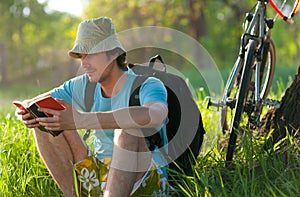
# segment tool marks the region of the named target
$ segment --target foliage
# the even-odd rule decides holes
[[[131,0],[125,1],[117,0],[113,1],[101,0],[91,0],[86,4],[85,11],[81,19],[64,13],[46,11],[47,1],[41,5],[38,0],[2,0],[0,4],[0,11],[1,15],[0,20],[0,32],[1,36],[0,41],[0,83],[13,83],[14,78],[20,78],[24,81],[27,80],[26,76],[37,78],[41,69],[52,74],[45,80],[48,80],[54,76],[60,81],[65,77],[74,76],[74,70],[70,67],[75,64],[68,57],[66,51],[70,49],[74,41],[77,26],[82,18],[87,18],[103,16],[108,16],[113,19],[118,31],[122,31],[132,28],[146,26],[157,26],[168,27],[179,31],[185,33],[200,42],[208,51],[217,64],[219,68],[230,68],[235,60],[239,49],[238,48],[242,31],[242,24],[245,15],[255,4],[256,0],[245,1],[227,0],[223,1],[193,0]],[[284,66],[292,66],[299,61],[300,36],[299,25],[288,26],[283,20],[277,20],[273,32],[273,38],[277,47],[277,65]],[[274,11],[269,7],[268,12],[269,17],[274,17]],[[174,55],[174,60],[168,62],[176,64],[176,58]],[[295,20],[297,24],[300,16],[296,15]],[[143,57],[142,53],[139,57]]]
[[[0,43],[2,47],[1,52],[6,54],[4,55],[0,68],[6,66],[6,73],[2,73],[1,77],[7,76],[9,81],[13,79],[13,78],[31,74],[37,69],[45,67],[53,67],[62,57],[61,51],[71,47],[75,35],[74,24],[77,24],[79,20],[68,15],[59,12],[47,13],[45,11],[45,4],[39,4],[37,0],[17,0],[13,1],[7,0],[3,0],[0,4],[1,17],[0,22],[1,27],[0,32],[1,36]]]
[[[208,50],[216,62],[219,68],[227,68],[232,66],[238,54],[239,49],[240,37],[243,31],[242,24],[246,13],[249,12],[256,2],[255,0],[245,1],[228,0],[222,1],[210,1],[204,0],[200,1],[190,0],[175,0],[171,1],[167,0],[136,0],[124,1],[118,0],[114,1],[100,0],[91,0],[85,11],[85,18],[96,17],[103,15],[113,18],[118,31],[122,31],[130,28],[146,26],[160,26],[172,28],[185,33],[197,40]],[[273,32],[274,39],[276,44],[278,43],[277,56],[286,58],[278,58],[278,65],[289,66],[294,65],[294,62],[299,61],[299,46],[300,48],[298,25],[289,26],[282,20],[278,20],[275,25]],[[271,7],[268,8],[268,17],[274,17],[275,15]],[[300,16],[295,16],[296,23]],[[288,40],[286,37],[285,34],[290,35]]]

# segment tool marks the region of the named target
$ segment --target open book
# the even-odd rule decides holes
[[[19,109],[24,110],[28,112],[35,117],[51,117],[54,115],[46,113],[45,113],[38,111],[38,108],[48,108],[56,110],[64,110],[65,108],[64,106],[59,103],[51,96],[46,96],[48,97],[43,97],[33,101],[34,102],[29,103],[25,103],[20,101],[13,101],[13,104],[17,106]],[[46,127],[41,126],[37,127],[42,131],[47,132],[54,136],[58,136],[61,132],[64,132],[62,130],[56,131],[51,131],[44,128]]]

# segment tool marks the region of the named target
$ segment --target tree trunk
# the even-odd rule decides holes
[[[7,84],[8,80],[7,75],[7,59],[6,46],[4,42],[0,42],[0,85],[4,85]]]
[[[274,130],[271,136],[267,141],[267,145],[273,145],[281,139],[285,137],[288,132],[292,136],[296,135],[300,128],[300,65],[298,71],[293,82],[287,90],[282,98],[280,108],[271,110],[264,116],[263,120],[265,121],[265,126],[261,129],[264,131],[269,131]]]
[[[189,0],[188,2],[190,11],[188,15],[190,34],[195,40],[199,40],[200,38],[206,34],[206,21],[204,12],[205,6],[206,1],[202,1],[200,2],[196,0]]]

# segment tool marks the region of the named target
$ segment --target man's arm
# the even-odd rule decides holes
[[[115,129],[119,128],[123,129],[144,128],[155,128],[160,126],[163,122],[167,116],[168,112],[167,107],[163,104],[159,102],[150,102],[142,106],[135,106],[118,109],[113,111],[109,112],[83,113],[82,125],[85,127],[91,127],[91,129],[95,129],[100,127],[103,129]],[[94,116],[95,114],[98,120],[97,124],[90,124],[88,120]]]
[[[60,103],[67,107],[65,110],[59,111],[43,108],[41,108],[41,111],[55,115],[53,117],[41,118],[36,119],[40,125],[44,126],[50,130],[60,130],[83,129],[116,129],[151,128],[159,127],[165,119],[167,117],[168,111],[167,107],[163,103],[157,102],[149,102],[142,106],[136,106],[121,108],[116,110],[105,112],[79,112],[76,110],[69,104],[61,100]]]

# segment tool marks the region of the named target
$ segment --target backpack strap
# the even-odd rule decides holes
[[[141,87],[141,86],[148,77],[149,76],[143,75],[138,75],[135,79],[132,85],[130,97],[129,102],[129,106],[140,106],[139,92]]]
[[[87,78],[87,81],[85,91],[84,100],[85,108],[87,112],[91,111],[92,105],[93,107],[94,100],[94,96],[95,88],[97,84],[96,82],[90,82]],[[83,137],[83,139],[85,142],[90,135],[91,129],[87,129]]]
[[[138,106],[142,105],[140,103],[139,93],[142,83],[149,77],[145,75],[138,75],[133,83],[131,91],[131,95],[129,101],[129,106]],[[142,129],[143,133],[147,136],[145,137],[149,142],[149,150],[152,151],[154,150],[156,146],[160,147],[163,146],[162,137],[161,139],[160,133],[155,130],[152,128],[144,128]]]
[[[157,60],[158,60],[162,63],[163,67],[163,71],[166,72],[167,70],[166,66],[161,56],[159,54],[157,55],[156,55],[150,58],[149,65],[150,68],[154,69],[154,65],[156,61]]]

